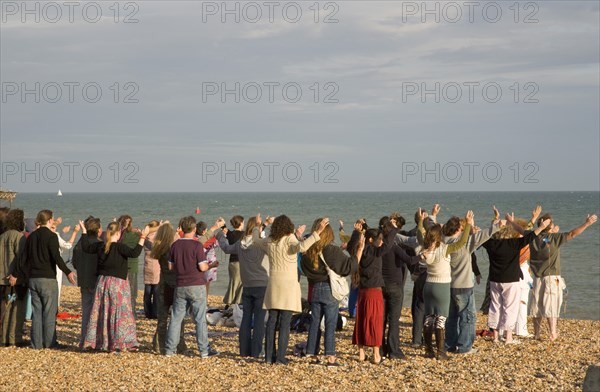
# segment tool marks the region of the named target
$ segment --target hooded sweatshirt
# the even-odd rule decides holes
[[[267,254],[260,248],[253,245],[252,235],[245,235],[238,241],[233,244],[229,244],[227,237],[219,230],[216,234],[217,239],[222,250],[227,254],[237,254],[240,262],[240,274],[243,287],[266,287],[269,279],[269,260]],[[254,228],[255,231],[258,237],[258,228]]]
[[[492,235],[500,229],[499,225],[492,224],[488,230],[482,230],[469,236],[467,243],[456,251],[450,254],[451,278],[451,288],[473,288],[473,274],[471,254],[482,245],[489,240]],[[444,242],[448,244],[459,242],[459,237],[445,237]]]

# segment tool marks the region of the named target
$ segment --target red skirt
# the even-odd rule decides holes
[[[382,345],[383,337],[384,305],[382,290],[378,288],[361,288],[359,292],[354,331],[352,339],[352,344],[373,347],[378,347]]]

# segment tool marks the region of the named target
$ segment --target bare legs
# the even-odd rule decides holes
[[[558,338],[557,323],[558,317],[547,317],[546,319],[549,327],[550,341],[554,341]],[[537,340],[541,340],[542,318],[537,316],[534,320],[534,338]]]
[[[374,348],[373,346],[373,362],[376,364],[380,363],[382,359],[380,353],[380,348],[379,346],[375,346]],[[359,352],[359,361],[362,361],[361,362],[366,360],[365,346],[359,345],[358,344]]]

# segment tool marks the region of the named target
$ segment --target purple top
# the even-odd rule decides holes
[[[199,269],[198,263],[207,263],[205,252],[201,243],[195,239],[191,238],[181,238],[174,242],[170,249],[169,262],[173,264],[176,277],[176,287],[181,287],[203,285],[207,284],[203,273]]]

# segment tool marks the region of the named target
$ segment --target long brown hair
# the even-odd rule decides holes
[[[333,230],[329,224],[323,230],[320,235],[320,239],[311,246],[306,252],[307,257],[312,261],[312,265],[315,270],[317,270],[319,261],[319,255],[326,246],[333,242],[334,238]],[[322,218],[320,218],[319,223],[321,222]]]
[[[117,220],[117,221],[120,226],[120,228],[126,232],[131,232],[133,228],[133,221],[130,215],[121,215]]]
[[[441,244],[442,232],[442,227],[440,224],[436,224],[431,227],[427,231],[424,238],[424,244],[423,246],[425,250],[428,250],[434,245],[433,249],[437,249]]]
[[[10,209],[6,215],[4,222],[4,230],[15,230],[19,232],[23,232],[25,228],[24,215],[23,210],[19,209]]]
[[[120,233],[120,226],[118,222],[110,222],[107,226],[106,232],[105,243],[105,248],[104,250],[105,254],[108,254],[110,249],[112,236],[116,234],[116,233]]]
[[[158,259],[168,252],[175,238],[175,231],[173,227],[170,223],[165,223],[159,227],[157,231],[154,239],[150,256],[155,259]]]
[[[6,207],[0,207],[0,234],[7,230],[5,226],[5,220],[10,210]]]
[[[290,218],[285,215],[280,215],[274,219],[271,230],[270,236],[269,236],[272,242],[277,242],[282,238],[294,233],[295,228]]]

